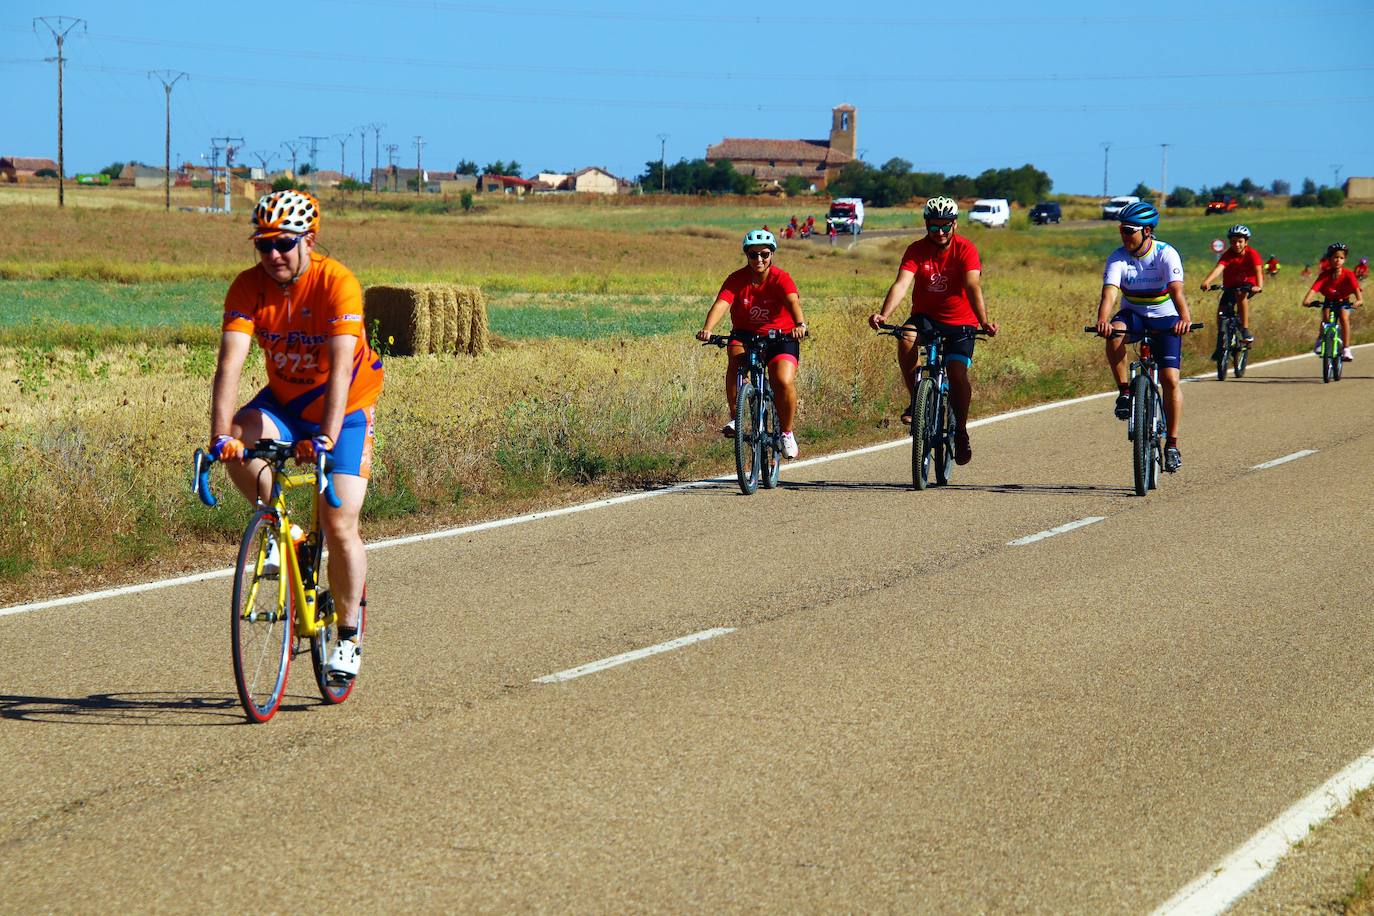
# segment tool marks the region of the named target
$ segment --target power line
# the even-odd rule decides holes
[[[366,125],[366,129],[371,129],[374,133],[374,172],[380,168],[380,157],[379,153],[380,145],[380,130],[387,125],[380,123],[374,122]],[[374,180],[369,180],[369,184],[371,185],[374,192],[378,190]]]
[[[326,136],[302,136],[300,139],[309,141],[310,164],[311,170],[311,185],[312,189],[318,191],[317,164],[316,166],[318,143],[323,140],[330,138]]]
[[[159,80],[164,87],[166,103],[164,158],[164,170],[165,210],[170,211],[170,189],[171,185],[170,158],[170,104],[172,89],[175,84],[182,79],[189,79],[188,74],[179,71],[162,70],[158,71],[149,71],[148,76]]]
[[[42,23],[51,33],[56,43],[57,57],[50,59],[57,63],[58,81],[58,159],[59,207],[65,207],[64,187],[65,177],[63,108],[63,47],[67,34],[79,24],[85,32],[86,21],[82,19],[63,16],[37,17],[33,19],[33,29],[36,33],[38,23]]]
[[[283,141],[281,145],[285,147],[289,152],[291,157],[291,181],[297,181],[297,166],[298,152],[302,145],[299,141]]]

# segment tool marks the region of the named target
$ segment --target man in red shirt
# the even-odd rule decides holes
[[[944,196],[928,199],[923,212],[928,234],[909,245],[903,256],[895,280],[887,292],[880,311],[869,316],[869,325],[877,330],[911,291],[911,315],[906,323],[943,332],[975,327],[994,337],[999,327],[989,320],[981,288],[981,261],[974,243],[954,233],[958,214],[957,202]],[[945,352],[951,399],[958,427],[955,442],[956,464],[966,465],[973,457],[966,426],[971,399],[971,387],[968,375],[974,349],[973,338],[951,341]],[[901,375],[910,395],[914,397],[919,357],[916,332],[898,337],[898,359]],[[902,422],[911,423],[911,407],[902,414]]]
[[[783,335],[770,343],[766,355],[770,384],[773,390],[784,455],[789,459],[798,457],[799,449],[793,430],[797,402],[795,383],[800,351],[799,343],[807,331],[796,286],[790,275],[771,262],[778,245],[773,234],[766,230],[751,230],[744,238],[742,246],[748,263],[726,278],[696,337],[704,342],[709,339],[715,326],[728,310],[731,318],[731,329],[725,385],[731,419],[721,432],[729,438],[735,435],[735,411],[739,372],[745,357],[745,348],[740,341],[746,336],[778,331]]]
[[[1242,337],[1247,345],[1253,342],[1254,338],[1249,328],[1249,303],[1252,292],[1235,288],[1250,285],[1254,294],[1263,290],[1262,272],[1263,260],[1258,250],[1250,246],[1251,230],[1243,224],[1237,224],[1228,229],[1229,248],[1223,252],[1214,268],[1206,275],[1201,284],[1201,291],[1206,292],[1218,275],[1222,275],[1222,284],[1226,289],[1221,296],[1220,311],[1226,311],[1233,303],[1238,311]]]
[[[1349,302],[1355,307],[1362,306],[1362,288],[1354,273],[1344,267],[1348,251],[1347,246],[1340,241],[1329,246],[1322,262],[1331,264],[1330,269],[1322,271],[1302,300],[1305,306],[1319,299],[1325,302]],[[1350,361],[1354,358],[1349,347],[1352,342],[1349,313],[1348,309],[1341,309],[1338,314],[1343,345],[1342,361]],[[1329,311],[1325,306],[1322,310],[1322,322],[1328,321]],[[1319,338],[1314,351],[1320,355],[1321,342]]]

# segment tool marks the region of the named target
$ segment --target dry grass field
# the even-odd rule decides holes
[[[737,236],[773,210],[753,204],[616,207],[519,204],[467,216],[331,211],[326,201],[322,243],[369,284],[412,281],[472,283],[487,292],[499,347],[490,355],[390,358],[379,412],[376,471],[365,516],[369,536],[424,528],[730,469],[728,447],[715,430],[727,415],[721,390],[723,357],[690,339],[724,275],[740,264]],[[220,298],[230,276],[252,263],[244,211],[234,216],[159,210],[160,195],[108,207],[39,205],[0,188],[0,381],[9,392],[0,417],[0,605],[28,596],[225,562],[245,514],[241,500],[206,511],[188,493],[189,455],[205,440]],[[1105,387],[1099,343],[1080,332],[1095,306],[1102,258],[1116,242],[1109,223],[1100,229],[969,233],[984,252],[986,295],[1003,334],[977,351],[975,409],[980,414]],[[874,337],[863,323],[890,281],[905,238],[869,238],[854,247],[785,243],[778,260],[798,281],[814,336],[803,348],[798,433],[805,454],[899,435],[895,417],[903,399],[888,340]],[[1301,295],[1294,270],[1257,306],[1258,358],[1294,351],[1308,337],[1311,314],[1289,306]],[[1204,371],[1209,338],[1188,344],[1190,371]],[[1186,248],[1190,278],[1211,265],[1209,256]],[[256,357],[241,393],[245,400],[263,381]],[[1194,317],[1211,323],[1210,302],[1198,302]],[[1204,222],[1181,236],[1214,231]]]

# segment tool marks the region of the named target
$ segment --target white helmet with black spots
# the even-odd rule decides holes
[[[923,210],[925,220],[936,219],[958,219],[958,203],[951,198],[943,196],[937,196],[927,200]]]
[[[1241,224],[1237,224],[1230,227],[1227,233],[1228,238],[1240,237],[1248,239],[1251,237],[1251,231],[1248,226]]]
[[[280,190],[265,195],[257,202],[252,215],[253,230],[252,238],[270,237],[283,234],[302,234],[318,230],[320,215],[319,201],[310,193],[294,190]]]

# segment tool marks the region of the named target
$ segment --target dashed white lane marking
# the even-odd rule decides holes
[[[1024,537],[1007,542],[1007,546],[1024,546],[1051,537],[1081,528],[1105,520],[1105,517],[1098,517],[1094,516],[1084,518]]]
[[[1253,466],[1251,470],[1262,470],[1274,467],[1315,454],[1317,450],[1313,449],[1304,449],[1288,455],[1266,462]]]
[[[1178,913],[1193,916],[1208,916],[1222,913],[1269,874],[1289,850],[1349,803],[1354,796],[1374,783],[1374,749],[1371,749],[1305,798],[1291,807],[1241,846],[1154,911],[1154,916],[1173,916]]]
[[[733,480],[733,475],[679,484],[661,489],[627,494],[547,511],[380,541],[365,545],[368,552],[426,541],[457,537],[494,529],[589,511],[714,485]],[[30,603],[0,608],[0,617],[112,598],[227,577],[234,571],[230,568]],[[979,427],[1091,401],[1115,396],[1116,392],[1111,391],[1043,404],[969,422],[969,428]],[[848,451],[787,463],[787,468],[798,468],[865,455],[910,444],[910,437],[900,439]],[[1251,364],[1252,369],[1308,358],[1310,352]],[[1182,381],[1205,380],[1209,374],[1202,374]],[[1363,348],[1374,344],[1361,344],[1351,349]]]
[[[534,679],[534,683],[548,684],[567,681],[641,659],[734,632],[736,628],[713,628],[656,645],[631,651]]]

